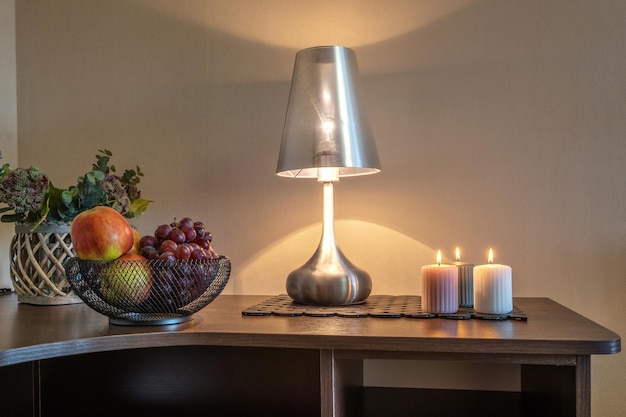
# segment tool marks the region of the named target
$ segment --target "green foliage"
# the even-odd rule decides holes
[[[117,210],[127,218],[134,218],[145,212],[151,200],[142,199],[138,186],[140,180],[144,175],[139,166],[134,169],[125,170],[121,177],[117,176],[115,166],[110,164],[113,153],[105,148],[96,155],[96,161],[92,166],[92,170],[79,177],[76,184],[64,189],[56,188],[44,173],[33,167],[26,169],[18,168],[11,170],[8,164],[4,164],[0,170],[0,203],[7,205],[0,208],[0,213],[5,213],[0,218],[1,222],[21,222],[33,224],[33,230],[44,220],[70,221],[79,213],[98,206],[108,206]]]

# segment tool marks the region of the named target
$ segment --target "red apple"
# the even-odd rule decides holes
[[[124,308],[132,308],[144,302],[150,295],[151,289],[153,282],[153,274],[151,268],[148,264],[146,258],[139,254],[130,252],[124,254],[106,265],[102,271],[101,280],[101,291],[103,299],[114,305]]]
[[[70,230],[70,235],[74,250],[79,258],[85,260],[114,260],[132,249],[134,242],[133,230],[126,218],[114,209],[106,206],[99,206],[92,209],[79,213],[72,222]]]

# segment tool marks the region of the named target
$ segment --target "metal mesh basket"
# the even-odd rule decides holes
[[[76,294],[89,306],[98,312],[107,316],[112,324],[140,325],[173,324],[189,320],[193,314],[212,302],[222,292],[230,277],[231,265],[229,258],[221,255],[219,258],[206,260],[125,260],[99,261],[81,260],[76,257],[70,258],[64,265],[68,281]]]

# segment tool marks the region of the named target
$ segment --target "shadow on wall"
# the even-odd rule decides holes
[[[365,270],[371,275],[373,282],[372,294],[390,294],[394,295],[421,294],[420,266],[434,263],[437,251],[395,230],[372,223],[359,220],[336,220],[335,227],[337,243],[348,259],[358,267]],[[239,265],[237,279],[230,282],[226,292],[237,294],[273,295],[286,293],[285,284],[287,276],[290,272],[305,263],[313,254],[320,240],[322,225],[318,223],[300,229],[269,245],[262,251],[248,258],[247,262]],[[401,275],[390,275],[389,271],[407,271]]]

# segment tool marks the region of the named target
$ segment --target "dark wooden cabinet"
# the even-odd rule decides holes
[[[2,415],[11,416],[185,416],[384,416],[389,417],[420,416],[557,416],[590,417],[590,355],[620,352],[620,336],[547,298],[517,298],[515,304],[525,312],[529,321],[508,321],[384,318],[244,316],[240,312],[268,297],[222,295],[185,324],[162,326],[116,326],[83,304],[45,307],[19,304],[13,296],[0,296],[0,387],[6,398]],[[426,389],[363,386],[363,363],[369,359],[424,360],[454,363],[471,361],[488,366],[496,362],[520,366],[520,392]]]
[[[255,348],[196,346],[146,348],[94,353],[40,361],[41,401],[41,414],[45,416],[144,416],[226,416],[230,415],[253,416],[260,410],[270,416],[319,416],[320,400],[319,367],[316,351],[303,349]],[[66,398],[69,393],[71,409],[57,399]]]

